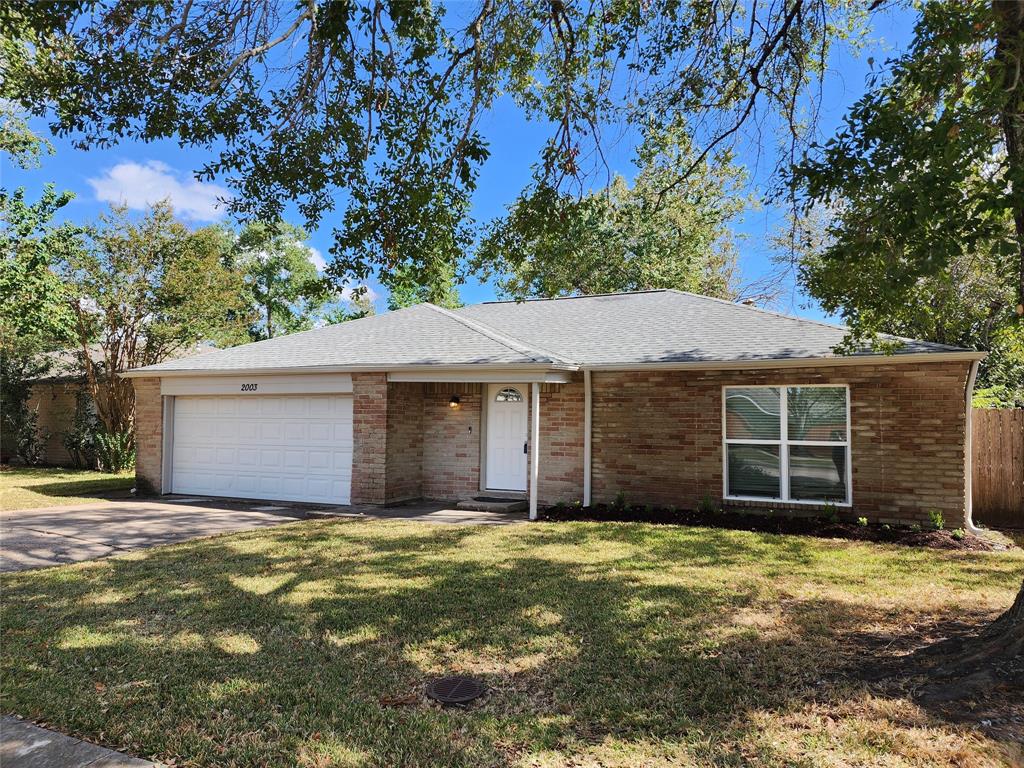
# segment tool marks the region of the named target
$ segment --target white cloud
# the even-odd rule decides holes
[[[227,189],[213,183],[203,183],[179,173],[163,162],[152,160],[144,163],[126,161],[116,164],[101,176],[87,179],[99,201],[127,205],[132,210],[140,210],[162,200],[169,200],[176,213],[187,219],[199,221],[212,221],[221,217],[219,199],[228,197]]]
[[[311,246],[307,246],[309,260],[316,268],[318,272],[322,272],[327,268],[327,263],[321,252],[316,248]]]

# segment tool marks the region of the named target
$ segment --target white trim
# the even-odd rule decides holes
[[[724,500],[805,505],[832,505],[845,508],[853,506],[852,468],[851,395],[849,383],[814,383],[808,384],[786,383],[782,384],[730,384],[721,386],[721,415],[723,480],[722,495]],[[788,392],[789,388],[845,388],[846,432],[845,441],[834,441],[788,440]],[[846,451],[845,476],[846,499],[842,501],[797,499],[790,498],[789,446],[845,447]],[[727,434],[727,391],[731,389],[761,389],[779,389],[780,399],[780,436],[778,440],[761,439],[729,438]],[[769,445],[779,447],[779,497],[766,497],[729,495],[728,460],[728,445]]]
[[[965,529],[976,536],[983,531],[975,525],[973,519],[973,394],[979,365],[979,361],[974,361],[969,373],[965,391],[965,428],[964,451],[964,486],[965,490],[964,505],[964,515]]]
[[[970,351],[956,352],[911,353],[887,355],[862,355],[804,358],[766,359],[723,361],[669,362],[595,364],[581,366],[582,370],[603,371],[684,370],[745,370],[762,369],[894,364],[932,362],[974,361],[983,359],[987,353]]]
[[[175,397],[164,395],[162,399],[162,450],[161,487],[156,491],[162,494],[170,491],[173,486],[173,457],[174,435],[174,417]]]
[[[347,374],[328,374],[317,376],[295,375],[230,376],[209,377],[205,376],[178,377],[161,380],[161,395],[212,395],[249,396],[295,394],[349,394],[353,392],[352,377]]]
[[[481,372],[470,369],[465,370],[413,372],[389,372],[386,379],[390,382],[456,383],[531,383],[538,380],[544,383],[565,384],[571,382],[571,373],[551,370],[535,372],[524,372],[520,373],[503,371]]]
[[[530,464],[529,503],[529,520],[536,520],[538,515],[538,492],[539,470],[540,438],[540,383],[534,382],[531,386],[531,441]]]
[[[425,374],[429,371],[501,371],[512,372],[535,371],[575,371],[580,370],[611,371],[680,370],[744,370],[781,368],[820,367],[961,361],[966,362],[983,360],[988,353],[966,351],[962,352],[943,352],[798,358],[721,361],[625,363],[583,365],[555,363],[430,365],[417,364],[399,365],[388,364],[368,365],[284,366],[231,369],[174,369],[140,368],[118,374],[125,378],[196,376],[222,376],[243,375],[349,373],[369,372],[373,373],[409,371]]]
[[[584,436],[583,459],[583,505],[588,508],[591,504],[592,492],[592,388],[591,371],[585,369],[584,374]]]

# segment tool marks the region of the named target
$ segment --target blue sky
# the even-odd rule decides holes
[[[82,151],[74,149],[69,140],[52,138],[56,154],[44,158],[40,168],[28,170],[13,168],[4,159],[0,174],[4,187],[26,187],[31,200],[47,182],[55,182],[58,189],[76,192],[76,199],[64,209],[63,218],[81,222],[96,217],[113,201],[123,201],[138,208],[151,201],[170,196],[180,218],[190,225],[201,225],[220,218],[214,206],[218,194],[227,194],[226,186],[195,182],[192,173],[211,157],[197,149],[179,147],[175,141],[125,142],[113,148]],[[491,155],[481,172],[472,212],[478,223],[502,214],[517,192],[530,182],[532,166],[547,135],[544,125],[527,123],[510,103],[504,102],[482,120],[481,129],[490,142]],[[875,15],[870,46],[856,54],[841,46],[833,51],[823,93],[820,133],[828,137],[839,124],[847,106],[863,94],[870,55],[880,62],[900,51],[909,39],[914,16],[909,10]],[[784,220],[784,210],[767,206],[747,212],[735,226],[739,240],[740,268],[746,282],[772,269],[768,239]],[[752,192],[762,191],[770,185],[774,162],[771,147],[761,146],[754,137],[748,137],[738,148],[738,163],[747,167]],[[791,286],[776,308],[785,312],[823,319],[821,309]],[[465,302],[474,303],[495,298],[494,286],[471,279],[459,289]],[[332,241],[330,216],[320,230],[312,233],[307,244],[326,257]],[[614,171],[631,178],[634,170],[627,147],[611,156]],[[369,282],[379,308],[383,309],[384,291],[373,281]],[[45,133],[45,125],[39,121],[35,126]],[[301,223],[294,213],[290,220]]]

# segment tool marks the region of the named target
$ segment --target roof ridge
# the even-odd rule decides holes
[[[650,289],[640,289],[629,291],[613,291],[598,293],[563,296],[535,297],[526,297],[522,299],[511,299],[484,301],[472,306],[503,304],[535,303],[552,301],[563,301],[614,296],[620,296],[666,292],[672,290],[664,288],[652,288]]]
[[[484,323],[464,317],[452,311],[424,301],[421,306],[429,308],[502,345],[514,351],[529,356],[536,362],[545,362],[537,356],[546,356],[550,362],[571,365],[577,364],[545,348],[531,346],[516,338],[502,333]]]

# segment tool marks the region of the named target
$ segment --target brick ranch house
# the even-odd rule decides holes
[[[928,521],[929,510],[939,510],[950,523],[969,517],[969,411],[974,375],[983,353],[909,340],[895,354],[838,356],[831,351],[844,337],[843,328],[671,290],[560,299],[486,303],[451,311],[427,304],[296,334],[131,370],[137,394],[138,476],[140,487],[160,492],[342,504],[395,504],[414,499],[452,500],[480,495],[525,495],[533,518],[539,506],[563,501],[610,502],[621,492],[629,502],[692,508],[707,496],[729,508],[813,512],[832,504],[842,515],[903,523]]]

